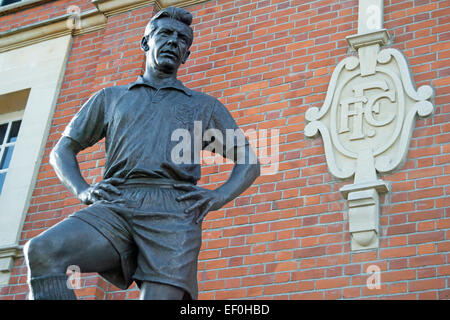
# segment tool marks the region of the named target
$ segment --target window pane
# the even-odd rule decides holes
[[[20,0],[0,0],[0,6],[4,6],[18,2],[22,1]]]
[[[0,169],[4,169],[8,168],[11,160],[14,148],[14,146],[12,146],[5,148],[3,155],[3,156],[0,163]]]
[[[19,121],[13,121],[9,136],[8,140],[8,144],[10,142],[14,142],[18,139],[17,138],[19,131],[21,123],[21,120],[17,120]]]
[[[8,123],[4,123],[6,124],[1,124],[0,127],[0,146],[3,143],[5,135],[6,135],[7,127],[8,127]]]
[[[6,175],[6,173],[0,173],[0,195],[1,193],[5,179]]]

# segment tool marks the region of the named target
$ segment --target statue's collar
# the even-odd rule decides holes
[[[186,95],[191,96],[192,94],[189,89],[184,86],[180,80],[176,79],[176,81],[170,84],[165,85],[160,88],[171,88],[179,90],[185,93]],[[145,80],[142,76],[138,76],[137,80],[134,82],[129,84],[128,88],[130,91],[133,87],[141,85],[149,86],[155,89],[159,88],[156,85],[149,81]]]

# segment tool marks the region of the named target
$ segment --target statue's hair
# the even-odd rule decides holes
[[[191,13],[183,8],[172,7],[168,7],[163,9],[157,13],[152,18],[147,25],[144,33],[144,37],[150,35],[155,28],[156,23],[155,22],[160,19],[165,18],[171,18],[181,22],[188,26],[190,31],[191,41],[193,38],[193,32],[190,26],[193,18]]]
[[[182,8],[172,7],[168,7],[158,12],[151,20],[151,22],[164,17],[168,17],[179,21],[189,26],[191,25],[193,19],[192,14],[188,11]]]

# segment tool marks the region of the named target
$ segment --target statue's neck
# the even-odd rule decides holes
[[[163,86],[174,83],[177,79],[176,78],[176,72],[171,74],[165,73],[158,70],[152,69],[147,68],[143,76],[144,80],[157,85],[159,86]]]

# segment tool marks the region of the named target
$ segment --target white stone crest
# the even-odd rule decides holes
[[[342,179],[354,178],[354,184],[344,186],[340,192],[349,200],[349,229],[352,234],[352,250],[358,250],[378,247],[379,193],[389,192],[389,184],[377,178],[377,173],[388,173],[402,166],[406,158],[411,137],[414,128],[416,116],[425,117],[431,115],[435,109],[431,101],[434,91],[430,86],[422,86],[416,90],[407,61],[401,52],[392,48],[380,49],[381,45],[387,45],[389,36],[385,28],[346,38],[352,49],[358,52],[358,56],[347,57],[338,64],[332,75],[325,101],[321,108],[313,107],[307,110],[305,118],[309,122],[305,129],[305,136],[314,137],[320,133],[324,142],[327,163],[330,173],[337,178]],[[360,0],[364,6],[374,11],[374,6],[379,5],[379,0]],[[360,19],[369,20],[360,14]],[[372,25],[382,26],[381,22]]]

